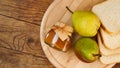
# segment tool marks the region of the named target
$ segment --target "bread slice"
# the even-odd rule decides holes
[[[115,49],[120,47],[120,33],[116,34],[117,35],[112,35],[108,33],[102,28],[100,28],[100,31],[104,45],[108,48],[111,49]]]
[[[99,18],[100,19],[103,26],[107,31],[112,33],[116,33],[120,32],[120,18],[119,20],[120,16],[120,0],[108,0],[106,1],[96,5],[92,8],[92,10]]]
[[[106,48],[102,42],[101,39],[99,32],[97,37],[98,39],[98,43],[100,50],[101,54],[104,55],[108,55],[106,56],[116,54],[120,54],[120,48],[111,50],[111,49]]]
[[[110,68],[116,64],[114,63],[120,62],[120,49],[118,50],[114,49],[116,50],[112,50],[105,48],[105,47],[102,43],[101,38],[99,32],[98,35],[98,43],[102,57],[101,55],[100,60],[103,64],[109,64],[111,65],[106,67],[106,68]],[[116,59],[117,57],[118,59],[119,60]],[[118,54],[117,55],[117,53],[118,53]]]
[[[118,63],[120,62],[120,54],[113,54],[115,55],[106,56],[102,55],[100,58],[100,60],[103,64],[107,64]]]

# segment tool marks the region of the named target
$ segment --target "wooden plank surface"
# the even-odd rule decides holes
[[[2,14],[13,18],[25,21],[31,23],[40,24],[40,22],[45,11],[49,5],[53,0],[0,0],[0,14]]]
[[[35,56],[29,54],[23,53],[16,51],[10,50],[5,48],[1,48],[0,46],[0,68],[53,68],[52,64],[51,66],[50,64],[46,58],[45,57],[41,57]]]
[[[0,68],[54,68],[54,67],[48,60],[44,54],[44,52],[42,50],[39,38],[40,23],[45,12],[48,7],[52,2],[54,0],[0,0]]]

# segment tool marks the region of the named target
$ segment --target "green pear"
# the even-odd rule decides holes
[[[100,26],[100,22],[98,18],[93,12],[89,11],[77,11],[73,12],[67,7],[66,7],[72,14],[72,23],[75,30],[79,35],[87,37],[92,37],[96,35],[98,30]]]
[[[84,61],[89,63],[94,61],[97,60],[100,55],[99,53],[99,49],[97,44],[96,41],[90,38],[82,38],[78,39],[74,47],[75,54],[76,54],[78,58]]]

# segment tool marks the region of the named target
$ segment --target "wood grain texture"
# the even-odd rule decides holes
[[[30,55],[16,51],[5,49],[7,48],[1,48],[0,46],[0,68],[53,68],[53,66],[49,64],[48,60],[45,58],[38,57],[31,55]]]
[[[10,17],[24,21],[31,23],[33,23],[37,25],[40,25],[40,21],[42,20],[42,17],[44,13],[48,7],[52,2],[54,0],[0,0],[0,14],[2,14]]]
[[[20,54],[24,53],[25,54],[20,56],[22,56],[21,59],[25,60],[23,59],[29,60],[27,59],[31,59],[31,61],[28,61],[28,64],[27,66],[31,65],[29,63],[32,63],[34,59],[33,60],[30,58],[26,59],[27,57],[26,56],[30,57],[28,56],[31,55],[33,57],[35,57],[35,59],[39,58],[42,60],[36,61],[36,65],[38,61],[39,64],[40,62],[44,64],[39,65],[42,67],[48,67],[46,66],[50,67],[49,66],[52,68],[53,67],[47,59],[42,50],[39,38],[39,26],[31,24],[16,20],[11,18],[7,18],[3,16],[0,16],[0,21],[1,19],[0,24],[0,48],[4,48],[8,49],[4,51],[4,49],[0,49],[0,52],[8,52],[7,54],[0,54],[1,57],[6,55],[9,54],[9,51],[13,50],[15,52],[19,52],[19,54]],[[4,66],[8,65],[6,66],[10,67],[9,66],[14,67],[12,68],[16,68],[17,67],[17,63],[19,63],[20,63],[18,68],[22,68],[20,66],[24,65],[23,66],[23,68],[26,68],[26,65],[21,64],[26,62],[25,61],[21,61],[19,62],[14,63],[16,64],[12,64],[13,65],[13,66],[10,64],[3,65],[5,64],[2,64],[5,62],[0,62],[2,63],[0,66],[2,66],[2,68],[6,68]],[[13,61],[17,59],[20,59],[20,58],[21,57],[16,57],[16,59],[13,58],[15,57],[13,56],[10,57],[14,59],[10,59],[12,60],[10,61],[14,60]],[[3,59],[2,57],[0,60],[2,61],[2,60],[6,61],[6,63],[9,61]],[[30,68],[37,68],[39,67],[34,67],[34,64],[33,67]],[[14,55],[14,53],[12,54]],[[8,57],[9,59],[9,56]],[[44,65],[45,64],[47,65]]]
[[[39,39],[39,26],[38,26],[31,24],[16,20],[11,18],[7,18],[3,16],[0,16],[0,21],[1,19],[0,24],[0,37],[1,35],[0,40],[1,44],[0,46],[3,47],[8,48],[14,50],[20,51],[28,53],[39,56],[42,55],[43,51],[42,53],[42,50],[40,46]]]
[[[48,7],[52,2],[54,0],[0,0],[0,68],[54,68],[54,67],[48,60],[44,54],[44,52],[42,50],[39,37],[40,29],[40,23],[45,12]]]

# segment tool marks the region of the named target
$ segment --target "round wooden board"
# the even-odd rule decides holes
[[[109,65],[105,65],[103,64],[98,60],[92,63],[85,63],[79,60],[75,55],[72,49],[72,48],[67,52],[63,53],[65,52],[57,51],[57,50],[50,47],[46,44],[44,43],[44,39],[45,35],[47,32],[51,27],[53,25],[57,22],[60,21],[65,22],[67,24],[71,25],[71,14],[68,10],[67,12],[66,6],[68,6],[72,11],[79,10],[89,10],[93,7],[92,6],[98,3],[104,1],[102,0],[55,0],[50,6],[46,12],[44,16],[41,24],[40,33],[40,38],[43,50],[47,57],[54,66],[58,68],[111,68],[111,66],[115,65],[113,64]]]

